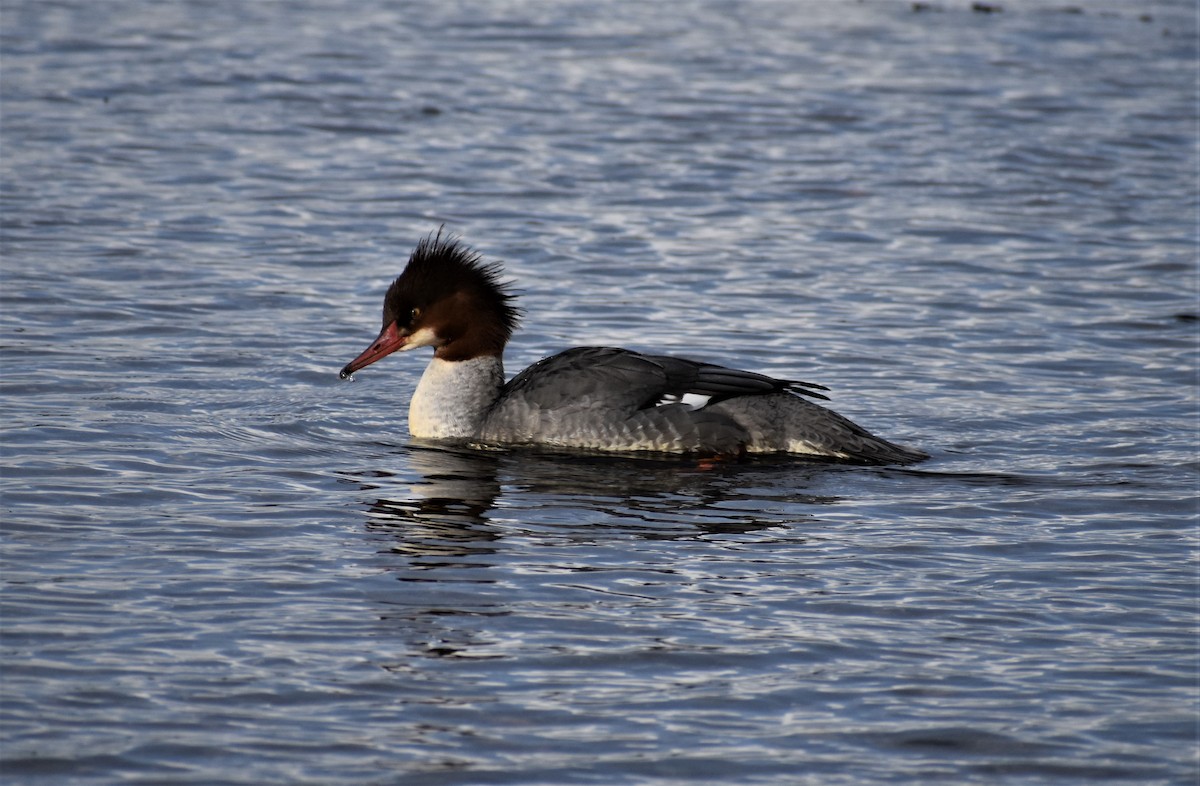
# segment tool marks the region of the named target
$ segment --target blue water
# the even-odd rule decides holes
[[[1007,2],[989,15],[961,3],[858,2],[196,2],[0,0],[1,362],[0,778],[7,784],[632,784],[1195,783],[1198,766],[1197,24],[1192,2]],[[915,468],[862,468],[774,460],[730,465],[439,449],[409,442],[404,410],[425,358],[393,356],[343,383],[336,372],[375,336],[382,293],[416,240],[443,224],[509,271],[528,315],[507,356],[510,373],[568,345],[609,344],[669,352],[829,385],[835,410],[934,457]]]

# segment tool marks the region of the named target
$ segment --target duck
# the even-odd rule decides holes
[[[391,354],[429,347],[434,351],[409,401],[408,429],[413,439],[487,447],[535,447],[610,454],[667,454],[723,458],[773,454],[869,465],[908,465],[929,458],[925,452],[885,440],[812,399],[828,401],[827,387],[670,355],[649,354],[610,346],[578,346],[542,359],[506,381],[503,362],[504,351],[523,315],[500,263],[487,261],[458,237],[439,230],[419,240],[401,274],[389,285],[383,301],[382,328],[373,342],[339,371],[342,380]]]

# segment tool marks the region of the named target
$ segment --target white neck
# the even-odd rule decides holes
[[[503,364],[500,355],[488,355],[461,361],[448,361],[434,358],[424,372],[410,402],[409,413],[409,431],[413,437],[423,439],[462,439],[477,437],[485,415],[495,401],[504,382]]]

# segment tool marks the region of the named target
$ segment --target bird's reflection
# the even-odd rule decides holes
[[[591,456],[535,450],[486,450],[413,443],[393,449],[372,468],[342,475],[369,495],[365,528],[380,540],[379,567],[403,584],[404,591],[379,595],[380,620],[403,635],[413,652],[436,659],[502,657],[506,646],[519,646],[493,618],[531,612],[538,605],[513,584],[513,565],[539,565],[538,571],[580,571],[591,578],[571,581],[604,586],[604,566],[590,564],[582,552],[579,564],[563,565],[561,548],[596,543],[600,531],[653,540],[684,539],[797,527],[836,498],[798,491],[814,484],[815,476],[838,468],[789,462],[704,463],[693,460]],[[540,562],[539,543],[551,543],[545,565]],[[391,668],[414,669],[413,662],[401,658]],[[671,572],[669,567],[657,566],[648,570]]]
[[[794,504],[825,505],[838,498],[798,492],[814,474],[829,470],[829,465],[774,461],[734,462],[705,462],[673,458],[639,458],[587,455],[528,449],[490,450],[417,443],[396,450],[394,469],[375,469],[343,474],[364,489],[378,494],[368,507],[366,529],[393,537],[392,552],[464,563],[474,556],[492,553],[505,532],[522,519],[537,519],[537,508],[557,508],[602,515],[605,527],[623,529],[636,536],[659,539],[745,533],[795,523]],[[771,514],[772,506],[792,509],[792,516]]]

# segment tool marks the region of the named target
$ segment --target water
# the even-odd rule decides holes
[[[1004,3],[1002,13],[972,13],[967,4],[851,3],[173,3],[4,0],[0,171],[3,183],[2,759],[5,784],[1194,783],[1197,776],[1197,447],[1196,16],[1190,3]],[[521,288],[527,321],[507,354],[510,372],[568,345],[605,343],[681,354],[830,385],[836,410],[935,457],[913,468],[857,468],[772,460],[740,465],[449,451],[409,442],[403,411],[425,359],[394,356],[342,383],[336,371],[376,334],[381,293],[417,239],[443,224],[505,267]]]

